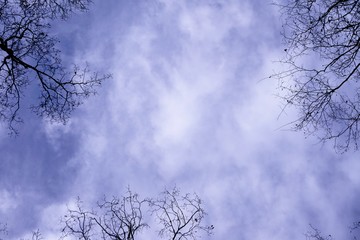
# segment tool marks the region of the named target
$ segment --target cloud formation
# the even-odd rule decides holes
[[[35,118],[24,126],[22,135],[16,139],[2,137],[0,144],[1,154],[0,214],[4,215],[13,236],[18,237],[31,229],[39,227],[49,239],[56,239],[57,221],[66,208],[78,195],[88,202],[95,201],[104,194],[112,195],[121,194],[128,185],[144,196],[154,196],[166,186],[171,187],[176,184],[183,192],[197,192],[204,201],[210,222],[215,225],[215,235],[210,239],[303,239],[309,223],[340,239],[348,235],[347,226],[357,219],[359,178],[356,170],[359,165],[355,154],[335,155],[330,145],[319,146],[313,138],[305,139],[301,134],[278,129],[296,116],[290,111],[278,118],[280,111],[279,99],[275,97],[277,82],[271,79],[262,80],[278,67],[272,62],[281,57],[282,51],[278,34],[280,25],[277,10],[272,6],[261,1],[205,1],[97,1],[88,14],[76,16],[68,22],[57,25],[60,36],[67,37],[63,46],[69,60],[79,61],[85,59],[93,66],[112,73],[114,77],[104,84],[98,95],[90,99],[75,113],[68,125],[61,126],[38,122]],[[69,33],[77,33],[73,40]]]

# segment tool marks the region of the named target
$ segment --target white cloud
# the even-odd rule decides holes
[[[89,100],[63,132],[74,132],[80,139],[77,151],[67,163],[76,168],[76,175],[67,196],[80,194],[85,201],[94,201],[103,194],[120,194],[128,184],[145,196],[157,193],[165,186],[176,184],[185,192],[198,192],[206,204],[211,224],[215,225],[215,239],[302,239],[308,223],[313,221],[325,229],[344,234],[335,225],[349,198],[356,199],[354,190],[360,183],[353,163],[357,160],[346,156],[338,157],[329,152],[326,146],[322,149],[311,140],[305,140],[301,134],[277,130],[281,125],[292,119],[294,113],[290,111],[279,120],[277,118],[280,111],[278,100],[274,95],[277,83],[271,79],[258,81],[270,74],[279,55],[278,40],[273,38],[277,29],[270,28],[275,20],[274,12],[262,3],[247,1],[230,1],[220,4],[213,1],[164,1],[148,10],[142,3],[137,7],[118,4],[119,15],[113,13],[101,20],[102,16],[94,20],[86,33],[90,36],[88,44],[91,50],[85,49],[76,58],[90,58],[92,63],[113,73],[113,79],[108,81],[97,97]],[[56,214],[62,211],[63,202],[46,207],[43,211],[42,226],[54,221]],[[53,145],[62,140],[58,126],[44,128]],[[354,207],[348,207],[342,221],[348,221]],[[326,185],[325,178],[332,176],[334,181]],[[107,39],[102,46],[98,44],[102,39],[105,32]],[[107,8],[99,1],[102,11]],[[257,11],[270,14],[261,15]]]
[[[10,192],[4,189],[3,188],[0,192],[0,200],[1,198],[0,207],[0,212],[5,213],[15,209],[17,206],[18,205],[16,196],[15,196],[14,192]],[[0,223],[4,224],[4,222],[0,222]]]

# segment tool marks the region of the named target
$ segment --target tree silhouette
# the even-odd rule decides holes
[[[79,10],[84,11],[88,10],[88,7],[92,0],[20,0],[20,6],[25,9],[32,5],[33,8],[46,10],[50,17],[54,18],[59,17],[63,19],[65,19],[72,13]]]
[[[316,228],[311,225],[310,226],[311,229],[305,234],[307,240],[313,240],[311,239],[320,240],[333,240],[332,236],[330,235],[324,236],[322,235],[320,230]]]
[[[281,9],[284,20],[283,36],[286,44],[286,57],[282,62],[286,64],[287,69],[274,75],[280,79],[280,89],[284,92],[280,95],[285,99],[285,107],[294,106],[299,110],[299,117],[293,124],[294,129],[303,131],[308,134],[317,134],[322,141],[333,139],[338,150],[345,151],[352,147],[357,149],[360,136],[360,88],[358,83],[360,76],[360,59],[358,54],[360,47],[360,2],[356,0],[292,0],[277,4]]]
[[[127,195],[121,198],[114,197],[110,200],[104,199],[97,204],[96,210],[84,210],[83,203],[79,200],[75,209],[69,209],[67,214],[64,219],[65,226],[63,230],[64,237],[72,237],[85,240],[100,239],[134,240],[141,230],[151,227],[144,219],[144,213],[150,213],[157,219],[160,224],[160,229],[159,234],[161,238],[176,240],[198,239],[202,233],[211,234],[214,227],[202,225],[206,214],[202,208],[201,201],[198,196],[187,194],[181,197],[179,189],[175,188],[171,191],[165,190],[157,199],[140,199],[139,195],[128,190]]]
[[[63,65],[59,56],[60,52],[56,47],[58,40],[49,34],[51,20],[58,17],[65,19],[71,13],[76,10],[85,10],[90,1],[86,0],[0,0],[0,120],[7,123],[12,133],[17,133],[14,124],[22,121],[18,114],[21,106],[25,88],[29,85],[37,82],[39,97],[38,102],[31,105],[31,109],[38,115],[57,122],[66,122],[74,109],[82,103],[83,99],[95,93],[95,88],[110,75],[100,76],[96,73],[91,73],[87,66],[83,67],[75,66],[70,69]]]
[[[5,224],[0,223],[0,240],[4,240],[8,238],[2,238],[1,235],[7,236],[8,234],[7,229],[7,225]],[[43,238],[39,230],[35,230],[37,231],[32,232],[31,236],[31,240],[43,240]],[[24,240],[29,240],[27,239],[21,239]]]
[[[137,194],[133,194],[129,189],[126,197],[120,198],[115,197],[111,200],[104,199],[98,203],[98,211],[87,211],[83,209],[81,200],[79,198],[76,209],[69,209],[64,221],[66,226],[63,230],[66,236],[73,236],[77,239],[82,239],[86,240],[91,239],[105,239],[133,240],[136,234],[148,225],[143,221],[142,205],[147,201],[143,200],[140,200]]]
[[[305,235],[307,240],[331,240],[336,239],[330,234],[326,236],[323,235],[320,230],[310,225],[310,229]],[[359,239],[355,236],[357,235],[353,235],[355,231],[359,230],[360,226],[360,222],[355,222],[351,228],[350,227],[350,232],[353,236],[352,237],[353,240]]]
[[[188,194],[181,196],[178,189],[174,188],[172,191],[166,190],[162,193],[158,199],[154,199],[149,201],[152,213],[154,214],[159,222],[163,226],[159,232],[159,235],[168,239],[175,240],[186,239],[198,239],[202,231],[210,235],[214,227],[213,225],[207,226],[202,224],[203,218],[207,215],[201,205],[201,199],[196,194],[192,195]]]

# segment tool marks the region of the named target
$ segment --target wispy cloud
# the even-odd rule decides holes
[[[1,147],[6,155],[1,167],[6,174],[0,195],[5,201],[0,207],[12,224],[26,207],[21,207],[27,198],[35,207],[29,208],[46,234],[53,234],[57,214],[61,215],[69,202],[79,195],[86,201],[93,201],[103,194],[121,194],[128,184],[142,195],[154,195],[166,186],[178,185],[185,192],[197,192],[205,202],[211,223],[216,227],[213,239],[303,239],[309,223],[322,228],[324,232],[331,231],[341,238],[347,233],[346,227],[353,220],[357,207],[359,179],[357,172],[356,158],[350,154],[339,156],[332,153],[331,146],[314,145],[314,138],[306,140],[301,134],[279,130],[280,126],[296,116],[290,111],[279,120],[280,104],[275,96],[277,83],[271,79],[260,81],[278,67],[272,63],[282,55],[278,35],[279,21],[276,9],[259,1],[161,1],[157,2],[139,1],[111,1],[107,3],[98,0],[89,14],[70,20],[82,32],[75,42],[69,41],[77,53],[68,57],[75,60],[87,59],[91,65],[113,73],[113,79],[106,82],[98,94],[77,111],[67,126],[42,125],[40,132],[32,136],[32,132],[17,140],[2,140]],[[22,229],[32,228],[29,218],[25,218]],[[26,190],[26,194],[8,187],[12,185]],[[14,205],[18,208],[15,215],[10,215]],[[20,143],[24,146],[18,151],[15,145]],[[66,24],[60,32],[66,36]],[[20,170],[13,168],[26,163]],[[341,220],[345,228],[336,224]],[[15,203],[8,200],[15,196]]]

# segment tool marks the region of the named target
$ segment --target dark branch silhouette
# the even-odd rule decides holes
[[[331,235],[325,236],[322,235],[320,231],[321,230],[319,230],[311,225],[310,226],[311,229],[305,234],[307,240],[314,240],[312,239],[319,240],[333,240],[332,236]]]
[[[308,134],[317,134],[322,141],[331,139],[335,140],[335,146],[341,151],[345,151],[352,147],[358,150],[360,119],[360,88],[358,83],[360,75],[360,59],[358,54],[360,47],[360,0],[319,0],[315,1],[305,0],[293,0],[277,4],[281,9],[285,21],[283,34],[286,45],[286,57],[283,61],[288,69],[274,75],[280,79],[281,97],[285,98],[285,107],[294,106],[299,110],[299,117],[294,123],[294,129],[303,131]]]
[[[75,66],[70,69],[63,65],[59,56],[60,52],[56,47],[58,40],[49,34],[50,24],[51,19],[58,17],[65,18],[75,10],[85,10],[90,1],[86,0],[23,0],[19,1],[11,0],[0,0],[0,120],[7,122],[12,132],[16,132],[14,124],[21,121],[19,114],[25,88],[31,84],[36,83],[39,91],[39,102],[30,107],[35,113],[50,120],[65,123],[74,109],[81,104],[84,99],[95,93],[96,87],[100,85],[102,81],[111,76],[107,75],[100,76],[96,73],[91,73],[87,66],[83,67]]]
[[[5,238],[8,234],[7,229],[7,225],[5,224],[0,223],[0,240],[4,240],[8,238]],[[35,230],[37,231],[32,232],[31,236],[31,240],[43,240],[43,238],[39,230]],[[2,236],[3,234],[4,238],[2,238],[1,234]],[[24,240],[29,240],[27,239],[21,239]]]
[[[42,9],[46,10],[49,15],[53,18],[60,17],[63,19],[65,19],[71,14],[76,11],[84,11],[88,10],[88,7],[92,0],[20,0],[20,6],[25,9],[32,5],[33,8],[38,9]]]
[[[187,194],[181,197],[180,192],[176,187],[172,191],[166,190],[161,194],[160,198],[149,201],[152,213],[156,216],[159,222],[163,226],[159,232],[159,235],[168,239],[176,240],[185,239],[185,240],[192,239],[198,239],[202,233],[211,234],[214,228],[213,225],[207,226],[202,223],[206,214],[201,205],[201,199],[195,194],[193,195]]]
[[[305,235],[307,240],[334,240],[335,238],[330,234],[326,236],[323,235],[320,230],[310,225],[310,229]],[[350,232],[352,236],[351,240],[352,239],[354,240],[358,239],[356,235],[354,235],[355,233],[355,231],[359,230],[360,226],[360,222],[355,222],[351,228],[350,227]]]
[[[85,211],[82,207],[81,201],[78,201],[77,210],[69,209],[69,214],[65,216],[65,227],[63,230],[66,236],[73,236],[77,239],[105,239],[131,240],[135,239],[135,235],[148,225],[143,221],[142,205],[147,202],[144,200],[140,200],[137,194],[134,194],[128,189],[127,196],[120,199],[115,197],[111,200],[103,199],[98,205],[97,211]]]
[[[41,234],[39,230],[35,231],[32,233],[32,235],[31,240],[44,240],[44,239]]]
[[[151,227],[145,222],[143,214],[149,212],[155,215],[160,224],[160,230],[159,235],[168,239],[178,240],[179,239],[198,239],[202,233],[211,234],[214,227],[203,225],[205,213],[201,205],[201,201],[197,195],[186,194],[185,196],[180,196],[179,190],[175,188],[173,191],[166,191],[157,199],[140,199],[138,194],[132,193],[129,188],[126,196],[121,198],[114,197],[110,200],[104,199],[97,204],[96,210],[85,210],[81,201],[79,199],[76,209],[69,209],[67,214],[64,219],[65,226],[63,230],[64,237],[72,237],[85,240],[96,239],[101,239],[134,240],[141,230]]]

